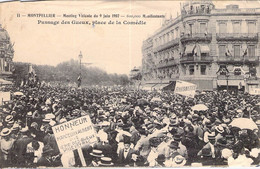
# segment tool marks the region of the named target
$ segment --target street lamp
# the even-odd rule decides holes
[[[79,57],[80,65],[80,76],[81,74],[81,60],[83,57],[81,50],[80,53],[78,57]]]
[[[78,57],[79,57],[79,60],[80,64],[79,62],[80,66],[80,71],[79,76],[77,80],[78,80],[78,87],[82,86],[81,85],[81,60],[83,57],[81,50],[80,53]]]
[[[228,81],[229,75],[227,71],[226,76],[227,88],[227,92],[229,87],[228,85]]]

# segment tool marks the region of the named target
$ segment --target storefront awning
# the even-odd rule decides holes
[[[185,50],[185,54],[192,53],[193,50],[195,45],[187,45]]]
[[[165,87],[169,85],[169,83],[161,83],[163,84],[159,83],[152,87],[153,90],[161,90]]]
[[[201,54],[202,53],[209,53],[210,51],[210,49],[208,45],[200,45]]]

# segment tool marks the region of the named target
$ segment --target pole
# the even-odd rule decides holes
[[[228,77],[230,76],[226,75],[227,85],[227,92],[229,88],[228,83]]]

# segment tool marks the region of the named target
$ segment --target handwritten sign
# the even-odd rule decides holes
[[[96,132],[91,121],[90,117],[87,115],[67,122],[56,126],[52,127],[53,132],[57,142],[59,149],[61,153],[78,149],[86,145],[96,143],[97,141]]]

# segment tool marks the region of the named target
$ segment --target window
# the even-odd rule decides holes
[[[219,56],[225,56],[226,50],[226,45],[219,45]]]
[[[255,57],[255,45],[249,45],[248,48],[248,56],[251,57]]]
[[[226,23],[222,23],[224,22],[220,23],[219,24],[219,31],[220,35],[222,33],[227,33],[227,27]]]
[[[256,27],[255,23],[253,22],[248,22],[248,33],[255,33]]]
[[[206,23],[200,23],[200,33],[206,33],[207,29],[206,28]]]
[[[239,58],[240,56],[240,45],[234,45],[234,56],[235,58]]]
[[[234,75],[241,75],[241,69],[240,68],[236,68],[234,71]]]
[[[176,31],[175,35],[176,33],[176,38],[179,38],[179,29],[177,28],[175,28],[175,33]]]
[[[240,22],[233,22],[233,33],[240,33],[241,29],[240,24]]]
[[[190,65],[189,68],[189,75],[194,75],[194,65]]]
[[[206,75],[206,65],[201,65],[201,75]]]
[[[191,36],[193,33],[193,24],[189,24],[189,32],[188,32]]]

